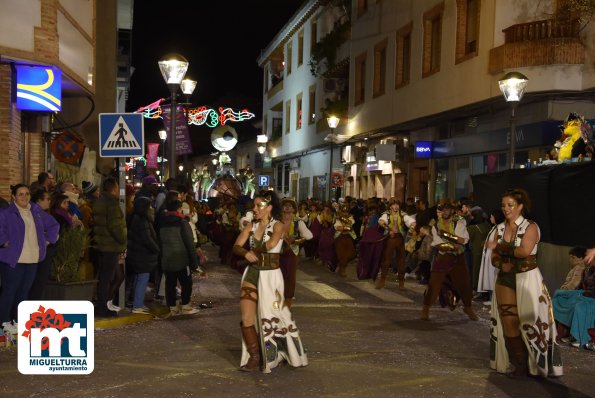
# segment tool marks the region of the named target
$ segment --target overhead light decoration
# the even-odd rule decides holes
[[[185,110],[188,122],[188,124],[200,126],[205,124],[209,127],[214,128],[220,125],[224,125],[229,122],[242,122],[253,118],[256,116],[247,109],[237,111],[229,107],[219,107],[217,111],[206,106],[199,106],[201,107],[191,108]],[[142,113],[144,118],[155,119],[162,119],[162,110],[160,104],[165,100],[162,98],[146,106],[140,108],[135,111],[138,113]]]

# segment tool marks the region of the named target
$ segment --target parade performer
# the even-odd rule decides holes
[[[359,250],[357,272],[358,279],[370,279],[377,275],[380,268],[380,264],[384,247],[386,235],[384,235],[384,229],[378,226],[378,221],[380,217],[376,201],[369,200],[366,206],[366,215],[362,226],[363,232],[359,244]]]
[[[541,273],[537,265],[537,254],[540,231],[536,223],[525,218],[530,210],[529,196],[523,189],[513,189],[502,194],[501,205],[506,220],[497,226],[497,233],[492,240],[487,242],[487,247],[492,250],[492,264],[499,269],[492,301],[492,313],[490,349],[490,368],[518,379],[528,374],[542,376],[562,376],[563,370],[559,349],[556,340],[556,327],[553,317],[552,302]],[[510,365],[514,368],[511,372]]]
[[[454,206],[449,202],[438,206],[439,215],[437,223],[432,228],[432,245],[437,251],[432,265],[429,283],[424,294],[423,306],[420,319],[429,320],[429,310],[435,301],[447,276],[449,277],[454,287],[457,291],[464,304],[464,311],[471,320],[475,321],[479,320],[472,307],[472,294],[470,284],[470,279],[464,256],[464,246],[469,238],[464,218],[454,216]]]
[[[262,191],[254,197],[254,212],[255,222],[249,224],[238,237],[233,248],[234,253],[245,258],[250,263],[242,276],[240,301],[242,341],[242,354],[240,371],[262,371],[267,374],[283,360],[287,361],[289,365],[295,367],[305,366],[309,363],[299,335],[299,331],[294,321],[289,308],[284,304],[284,286],[283,277],[279,264],[279,258],[282,246],[283,224],[280,220],[280,205],[273,191]],[[242,247],[249,239],[251,249],[247,250]]]
[[[376,289],[381,289],[385,286],[386,278],[388,274],[392,257],[396,252],[398,274],[397,275],[398,285],[399,289],[404,289],[405,263],[405,254],[404,239],[407,229],[415,225],[415,218],[414,218],[400,211],[400,202],[395,198],[389,199],[389,210],[383,213],[378,222],[379,225],[386,230],[387,237],[383,253],[380,274],[376,279]]]
[[[298,265],[299,253],[302,243],[314,237],[303,221],[296,216],[297,204],[295,200],[291,198],[285,198],[281,201],[282,213],[282,220],[284,227],[283,239],[285,243],[280,258],[280,263],[284,281],[285,291],[285,304],[290,308],[294,298],[296,282],[296,276]]]
[[[304,243],[304,248],[306,258],[318,258],[318,248],[321,230],[322,228],[318,215],[319,215],[319,211],[318,204],[312,203],[310,206],[310,212],[308,216],[309,220],[308,223],[308,227],[313,234],[313,238]]]
[[[335,216],[334,211],[331,205],[327,203],[323,207],[322,211],[318,216],[318,220],[321,226],[318,247],[318,255],[323,265],[328,268],[331,272],[335,272],[337,265],[334,242],[335,229],[334,231]]]
[[[335,233],[334,238],[335,256],[337,263],[339,276],[346,277],[346,269],[348,262],[356,257],[355,242],[356,236],[352,226],[353,226],[354,222],[353,216],[350,215],[348,205],[344,203],[339,205],[337,214],[334,225]]]

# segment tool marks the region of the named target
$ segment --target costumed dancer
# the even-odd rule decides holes
[[[283,276],[279,264],[279,258],[282,246],[283,224],[280,220],[280,207],[276,195],[270,191],[262,191],[254,197],[254,212],[255,222],[248,225],[237,238],[233,248],[234,253],[245,258],[250,263],[242,276],[240,301],[242,341],[242,354],[240,370],[249,372],[261,370],[267,374],[282,361],[286,360],[291,367],[307,366],[308,362],[297,328],[289,308],[285,305]],[[251,249],[247,250],[242,247],[249,239]]]
[[[384,235],[384,229],[378,226],[378,222],[380,215],[378,211],[378,204],[374,201],[370,200],[366,205],[366,215],[362,226],[363,232],[360,239],[358,249],[359,253],[358,258],[357,273],[358,279],[372,279],[379,271],[383,253],[386,235]]]
[[[424,295],[423,306],[420,319],[429,321],[429,310],[435,301],[446,278],[449,277],[464,303],[464,311],[471,320],[475,321],[479,320],[472,307],[472,294],[470,284],[470,279],[464,256],[464,246],[469,238],[465,220],[460,217],[454,217],[454,206],[448,202],[437,207],[440,214],[437,222],[432,228],[432,245],[437,251],[434,257],[429,282]]]
[[[291,198],[285,198],[281,201],[282,213],[282,220],[284,227],[283,239],[285,243],[280,258],[281,269],[283,274],[285,290],[284,294],[285,298],[285,304],[290,308],[295,295],[296,277],[298,265],[299,253],[302,244],[313,236],[305,223],[296,216],[297,204],[295,200]]]
[[[556,338],[556,327],[553,317],[552,302],[541,273],[537,265],[537,254],[540,231],[538,225],[526,218],[530,208],[529,195],[522,189],[513,189],[502,194],[501,205],[506,220],[497,226],[497,233],[493,239],[487,242],[487,247],[492,249],[492,264],[499,270],[492,299],[492,314],[490,347],[490,367],[500,373],[505,373],[514,378],[524,378],[527,374],[545,376],[561,376],[563,372],[562,362]],[[510,365],[514,367],[511,372]]]
[[[344,203],[339,205],[337,215],[335,219],[334,227],[335,231],[334,238],[335,256],[337,261],[339,276],[346,277],[346,269],[348,262],[356,257],[355,242],[356,236],[353,229],[354,219],[349,212],[349,206]]]
[[[318,215],[318,220],[321,226],[318,247],[318,254],[322,264],[328,268],[331,272],[335,272],[337,265],[334,242],[334,236],[335,232],[334,228],[335,216],[333,208],[330,204],[324,204],[322,212]]]
[[[396,254],[398,271],[397,276],[398,285],[399,289],[404,289],[404,281],[406,265],[405,262],[405,254],[404,239],[407,229],[415,225],[415,218],[414,218],[400,211],[400,202],[395,198],[389,199],[389,210],[383,213],[378,222],[379,225],[386,230],[387,237],[382,258],[380,274],[376,279],[376,289],[382,289],[385,284],[393,254]]]
[[[319,211],[318,204],[312,203],[310,206],[310,212],[308,216],[309,220],[307,225],[313,235],[312,239],[304,243],[304,248],[305,254],[307,258],[318,258],[318,248],[321,230],[322,228],[318,215],[319,215]]]

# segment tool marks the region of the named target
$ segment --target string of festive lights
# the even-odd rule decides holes
[[[228,122],[239,122],[251,119],[256,116],[247,109],[243,109],[239,111],[235,111],[231,108],[218,107],[219,112],[205,106],[201,106],[196,108],[185,109],[186,116],[189,124],[195,125],[199,126],[205,124],[209,127],[214,128],[219,124],[224,125]],[[146,106],[140,108],[135,112],[142,113],[144,118],[155,119],[162,119],[162,110],[160,104],[164,99],[162,98]]]

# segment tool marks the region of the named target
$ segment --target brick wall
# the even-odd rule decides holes
[[[11,101],[12,72],[10,64],[0,64],[0,141],[2,144],[2,150],[0,150],[0,196],[6,199],[10,198],[10,185],[21,182],[23,177],[22,173],[24,146],[21,131],[21,123],[20,112],[16,110],[15,106]]]

